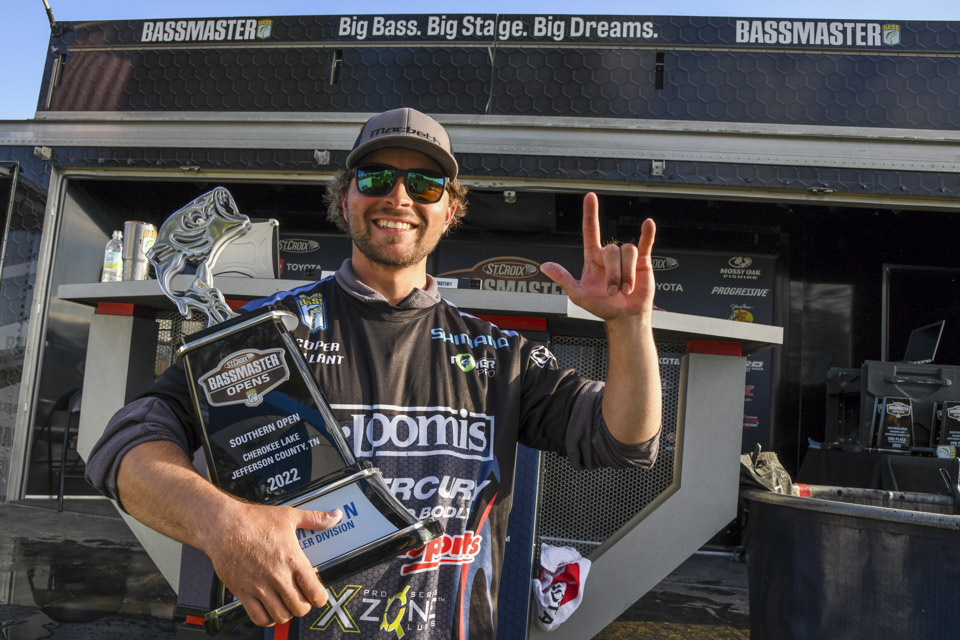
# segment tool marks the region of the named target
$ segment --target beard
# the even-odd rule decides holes
[[[373,239],[371,228],[376,225],[361,217],[357,222],[347,209],[345,213],[349,235],[353,243],[365,257],[373,263],[383,267],[396,269],[405,268],[418,264],[428,256],[436,247],[442,234],[437,234],[434,239],[425,221],[421,217],[418,227],[413,231],[415,235],[413,243],[403,249],[397,246],[406,243],[410,243],[409,238],[397,236],[387,238],[385,242],[378,242]],[[377,210],[381,213],[390,213],[390,210]]]

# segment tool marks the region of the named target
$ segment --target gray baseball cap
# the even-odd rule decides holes
[[[348,170],[355,168],[364,157],[377,150],[385,148],[405,148],[420,152],[437,162],[449,179],[455,179],[458,174],[458,165],[453,155],[449,137],[442,125],[428,115],[411,108],[398,108],[374,116],[367,121],[362,128],[347,159],[346,165]]]

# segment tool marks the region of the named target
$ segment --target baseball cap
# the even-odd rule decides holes
[[[353,169],[364,157],[377,150],[385,148],[405,148],[420,152],[437,162],[449,179],[455,179],[458,174],[458,165],[453,155],[448,134],[442,125],[428,115],[411,108],[397,108],[371,117],[363,126],[347,159],[347,170]]]

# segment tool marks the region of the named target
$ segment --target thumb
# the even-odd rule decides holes
[[[571,292],[577,288],[578,282],[562,265],[552,262],[545,262],[540,265],[541,272],[562,288],[568,296],[571,296]]]
[[[320,511],[297,510],[298,519],[296,523],[296,528],[300,529],[315,530],[322,530],[330,528],[339,522],[342,517],[342,513],[338,508],[328,512]]]

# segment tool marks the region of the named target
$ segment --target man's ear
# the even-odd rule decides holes
[[[347,216],[346,214],[347,210],[346,201],[346,196],[342,196],[341,199],[341,215],[344,219],[345,221],[347,220]]]
[[[448,211],[445,222],[444,229],[445,230],[448,228],[454,219],[455,214],[459,206],[455,203],[448,206]]]

